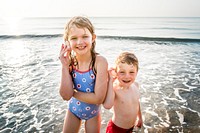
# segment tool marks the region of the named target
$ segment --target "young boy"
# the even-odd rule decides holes
[[[103,104],[104,108],[109,109],[113,106],[114,112],[113,117],[112,115],[112,120],[110,120],[107,126],[106,133],[132,133],[134,126],[141,127],[143,123],[141,114],[139,98],[140,98],[139,89],[139,84],[135,82],[138,70],[138,60],[134,54],[129,52],[124,52],[119,55],[119,56],[116,61],[116,67],[115,69],[111,68],[109,71],[109,79],[108,90],[106,98]]]

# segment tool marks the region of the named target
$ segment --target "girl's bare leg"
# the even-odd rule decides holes
[[[81,125],[81,120],[79,119],[72,113],[68,110],[65,117],[63,128],[63,133],[78,133],[79,129]]]
[[[86,133],[100,133],[101,121],[101,116],[99,111],[99,114],[96,116],[90,119],[85,122],[85,129]]]

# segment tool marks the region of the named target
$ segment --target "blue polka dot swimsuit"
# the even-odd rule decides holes
[[[93,70],[91,69],[87,71],[82,72],[75,69],[73,69],[72,74],[72,76],[74,84],[74,88],[78,91],[84,92],[86,93],[90,92],[94,92],[95,80],[95,76]],[[72,97],[69,102],[69,110],[75,115],[79,118],[85,120],[87,120],[97,115],[100,109],[100,106],[95,104],[90,104],[80,101],[77,99],[73,97]]]

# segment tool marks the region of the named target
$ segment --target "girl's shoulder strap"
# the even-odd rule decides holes
[[[69,72],[71,73],[73,70],[73,65],[71,63],[69,66]]]
[[[95,62],[92,66],[92,69],[95,75],[97,74],[97,70],[96,69]]]
[[[92,57],[91,66],[94,73],[96,76],[97,72],[96,59],[99,54],[97,53],[95,53]]]

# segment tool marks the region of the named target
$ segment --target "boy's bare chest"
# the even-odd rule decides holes
[[[116,94],[116,99],[115,99],[118,104],[123,104],[121,105],[125,104],[123,105],[129,105],[138,103],[139,97],[139,96],[136,92],[132,91],[117,91]]]

